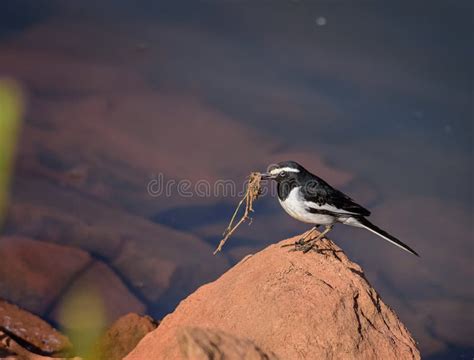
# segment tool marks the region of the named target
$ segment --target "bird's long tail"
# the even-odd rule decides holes
[[[402,242],[396,238],[380,228],[370,222],[370,221],[363,217],[351,217],[346,223],[350,225],[364,228],[368,230],[393,244],[406,251],[419,257],[418,253]]]

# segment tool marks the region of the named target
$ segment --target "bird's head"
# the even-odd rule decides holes
[[[307,172],[301,165],[296,162],[292,161],[285,161],[277,164],[273,164],[269,166],[266,173],[262,174],[262,179],[272,179],[278,182],[294,179],[298,179]]]

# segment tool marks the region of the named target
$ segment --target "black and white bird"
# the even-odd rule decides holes
[[[306,170],[303,166],[293,161],[286,161],[270,166],[267,173],[261,175],[263,179],[272,179],[276,181],[279,201],[284,210],[291,216],[300,221],[315,225],[301,240],[294,245],[305,252],[311,250],[316,242],[324,237],[332,228],[334,224],[338,223],[366,229],[406,251],[414,255],[419,256],[414,250],[396,238],[367,220],[371,212],[356,203],[349,197],[340,191],[332,187],[322,179]],[[324,225],[325,229],[316,239],[305,240],[319,225]]]

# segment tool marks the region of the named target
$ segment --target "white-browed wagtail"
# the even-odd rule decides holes
[[[315,243],[324,237],[332,228],[334,224],[338,223],[366,229],[406,251],[415,255],[419,256],[414,250],[393,236],[373,224],[366,219],[370,214],[368,210],[356,203],[346,195],[330,186],[327,182],[306,170],[304,167],[293,161],[287,161],[270,166],[267,173],[262,174],[262,179],[272,179],[276,181],[279,201],[284,210],[291,216],[300,221],[315,225],[301,240],[295,243],[295,248],[306,252],[312,249]],[[305,240],[320,225],[324,225],[325,229],[316,239]]]

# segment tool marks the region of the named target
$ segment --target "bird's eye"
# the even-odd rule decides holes
[[[281,177],[286,177],[287,173],[286,171],[281,171],[280,174]]]

